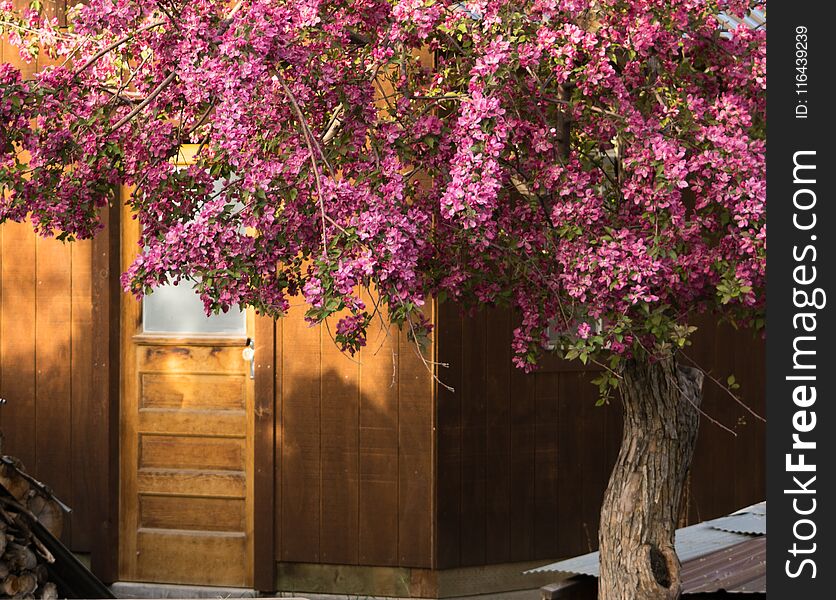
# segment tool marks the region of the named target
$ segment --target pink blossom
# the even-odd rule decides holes
[[[564,342],[586,341],[590,351],[628,356],[641,344],[665,346],[690,311],[712,309],[740,322],[763,314],[765,281],[765,31],[740,26],[719,37],[718,4],[691,0],[522,0],[334,0],[249,0],[232,15],[226,2],[195,0],[183,4],[174,23],[158,3],[145,0],[91,0],[70,15],[70,29],[32,9],[17,13],[8,1],[0,3],[3,33],[27,61],[48,52],[51,65],[25,80],[12,66],[0,64],[0,220],[30,221],[41,234],[89,239],[100,227],[104,209],[119,201],[114,191],[124,185],[136,189],[128,202],[140,221],[142,250],[122,280],[137,295],[168,279],[197,278],[208,311],[243,303],[275,317],[287,311],[292,297],[304,298],[311,323],[335,317],[340,346],[354,352],[365,343],[365,329],[378,306],[396,323],[429,331],[420,308],[433,296],[443,295],[467,306],[509,304],[521,315],[512,340],[515,364],[529,371],[547,345],[546,329],[559,322]],[[171,160],[188,141],[200,146],[194,166],[177,169]],[[742,15],[752,3],[738,0],[718,3],[725,11]],[[375,308],[366,305],[368,287],[376,292]],[[589,7],[601,8],[591,26]]]

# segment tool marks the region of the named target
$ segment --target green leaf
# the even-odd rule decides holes
[[[339,310],[341,303],[339,299],[331,298],[327,300],[325,305],[325,309],[328,313],[332,313]]]

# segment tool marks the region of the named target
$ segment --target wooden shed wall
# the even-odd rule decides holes
[[[288,316],[276,322],[276,393],[277,436],[275,462],[276,557],[279,562],[325,563],[356,565],[430,567],[432,560],[432,500],[433,395],[432,377],[411,343],[393,326],[387,334],[380,326],[372,326],[366,347],[353,359],[341,354],[331,339],[336,325],[310,327],[303,321],[303,307],[293,307]]]
[[[36,236],[28,224],[6,223],[0,227],[0,396],[8,402],[0,408],[0,427],[5,437],[4,452],[20,458],[29,472],[48,483],[60,498],[74,509],[65,526],[64,539],[77,551],[90,551],[93,516],[90,494],[94,489],[93,481],[101,467],[88,442],[95,437],[93,428],[102,427],[93,418],[98,414],[96,392],[91,385],[93,368],[91,242],[68,244]]]
[[[6,438],[4,451],[21,459],[30,473],[47,482],[74,511],[65,517],[64,541],[77,552],[90,552],[101,538],[110,515],[106,495],[108,478],[114,475],[107,462],[110,431],[109,426],[110,346],[107,336],[110,294],[106,235],[101,241],[66,244],[36,236],[28,224],[6,223],[0,226],[0,396],[8,401],[0,410],[0,427]],[[26,64],[5,40],[0,40],[0,61],[16,65],[27,79],[49,62],[44,56]],[[64,19],[66,0],[46,0],[42,3],[47,13]],[[18,10],[29,6],[29,0],[12,0]]]
[[[440,381],[455,389],[455,393],[438,385],[437,414],[436,567],[443,568],[574,556],[597,548],[597,523],[603,493],[621,441],[621,416],[618,402],[596,408],[597,388],[589,382],[593,371],[576,361],[569,362],[549,357],[538,372],[527,376],[511,366],[510,344],[513,318],[509,310],[493,309],[463,319],[454,305],[441,304],[438,309],[438,362],[451,365],[439,370]],[[716,517],[764,499],[764,424],[745,411],[718,386],[707,379],[704,389],[704,412],[738,434],[732,435],[703,417],[690,483],[689,516],[691,523]],[[720,382],[733,373],[741,384],[740,394],[759,414],[764,415],[764,342],[750,332],[719,326],[709,317],[699,318],[700,329],[688,354]]]

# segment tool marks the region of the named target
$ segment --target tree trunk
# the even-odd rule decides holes
[[[643,357],[631,360],[625,367],[620,387],[624,416],[622,445],[603,501],[599,536],[600,558],[599,600],[677,600],[681,593],[680,563],[674,549],[674,537],[682,492],[690,465],[697,436],[703,374],[699,370],[678,365],[673,356],[655,362]]]

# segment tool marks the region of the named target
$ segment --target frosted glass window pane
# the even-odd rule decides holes
[[[207,316],[204,311],[203,304],[195,290],[195,283],[191,281],[181,281],[178,285],[168,284],[160,286],[143,298],[143,331],[147,333],[182,334],[246,335],[246,314],[239,308],[232,308],[226,313],[214,314]],[[214,194],[220,193],[229,182],[220,178],[214,182]],[[243,209],[243,204],[236,202],[234,210]],[[177,169],[187,168],[182,166]]]
[[[232,308],[226,313],[206,315],[203,304],[194,288],[194,281],[181,281],[178,285],[168,284],[159,287],[143,298],[143,329],[145,333],[246,335],[246,313],[238,308]]]

